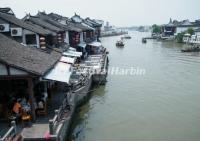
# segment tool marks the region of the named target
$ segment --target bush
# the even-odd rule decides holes
[[[178,35],[176,37],[176,41],[179,43],[183,43],[183,39],[185,32],[181,32],[183,33],[178,33]]]
[[[188,34],[193,35],[194,33],[194,32],[193,28],[188,28],[187,33],[190,33]]]

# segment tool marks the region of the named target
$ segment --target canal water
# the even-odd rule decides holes
[[[125,48],[116,48],[115,43],[121,37],[108,37],[102,39],[102,44],[109,49],[110,64],[109,68],[118,67],[128,69],[132,67],[136,68],[145,69],[145,74],[141,75],[125,75],[109,74],[107,84],[96,89],[91,95],[91,100],[79,109],[74,123],[72,129],[71,135],[69,140],[74,141],[200,141],[200,53],[181,53],[181,49],[183,45],[166,41],[162,42],[148,40],[146,44],[142,44],[141,41],[142,37],[148,36],[148,33],[131,32],[132,39],[125,41]]]

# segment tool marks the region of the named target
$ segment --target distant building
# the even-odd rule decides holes
[[[200,28],[194,30],[195,34],[195,35],[200,36]]]
[[[188,28],[191,28],[195,30],[196,29],[200,28],[200,24],[199,20],[194,21],[196,22],[191,22],[188,20],[183,20],[183,21],[176,23],[176,29],[175,36],[179,34],[180,33],[184,32],[188,30]]]
[[[101,34],[101,28],[103,24],[100,22],[96,22],[98,21],[93,20],[88,17],[89,18],[87,18],[83,21],[87,24],[92,26],[95,30],[95,34],[97,37],[97,39],[99,39]]]
[[[191,29],[196,30],[200,28],[200,20],[196,20],[195,22],[191,22],[188,20],[179,21],[175,20],[173,22],[171,18],[169,23],[162,26],[161,25],[162,37],[165,38],[169,38],[169,37],[173,39],[176,36],[180,33],[186,32],[189,28],[193,28]],[[186,34],[184,37],[184,42],[187,42],[189,38],[191,38],[190,36]]]
[[[89,43],[97,39],[95,36],[95,28],[87,21],[86,23],[84,19],[75,13],[75,15],[70,18],[69,22],[70,22],[77,26],[77,27],[81,27],[83,29],[83,33],[80,34],[81,43]]]
[[[113,30],[112,26],[110,26],[109,22],[106,22],[106,25],[104,27],[104,31],[109,31]]]
[[[170,18],[170,22],[169,23],[162,26],[161,28],[162,36],[166,36],[164,37],[169,36],[174,36],[174,35],[176,31],[176,27],[173,23],[171,19]]]
[[[189,33],[184,34],[183,41],[185,43],[198,44],[200,44],[200,28],[194,30],[194,35],[193,35],[187,34]]]

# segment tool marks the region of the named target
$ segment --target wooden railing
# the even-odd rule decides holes
[[[53,135],[55,134],[56,126],[57,128],[59,114],[59,110],[55,110],[55,115],[53,119],[51,120],[49,120],[49,132],[52,136]]]
[[[17,132],[16,122],[14,121],[11,122],[11,127],[7,132],[0,140],[1,141],[6,141],[11,140],[16,136]]]
[[[62,104],[58,110],[55,110],[55,115],[53,119],[49,120],[49,131],[50,135],[55,135],[56,134],[56,130],[60,121],[61,121],[63,117],[62,116],[62,115],[65,111],[67,108],[67,106],[69,106],[67,94],[68,94],[67,92],[65,99],[64,99]]]

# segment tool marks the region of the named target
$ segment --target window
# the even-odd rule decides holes
[[[37,44],[36,35],[34,34],[32,35],[26,35],[26,44],[29,45],[33,44]]]

